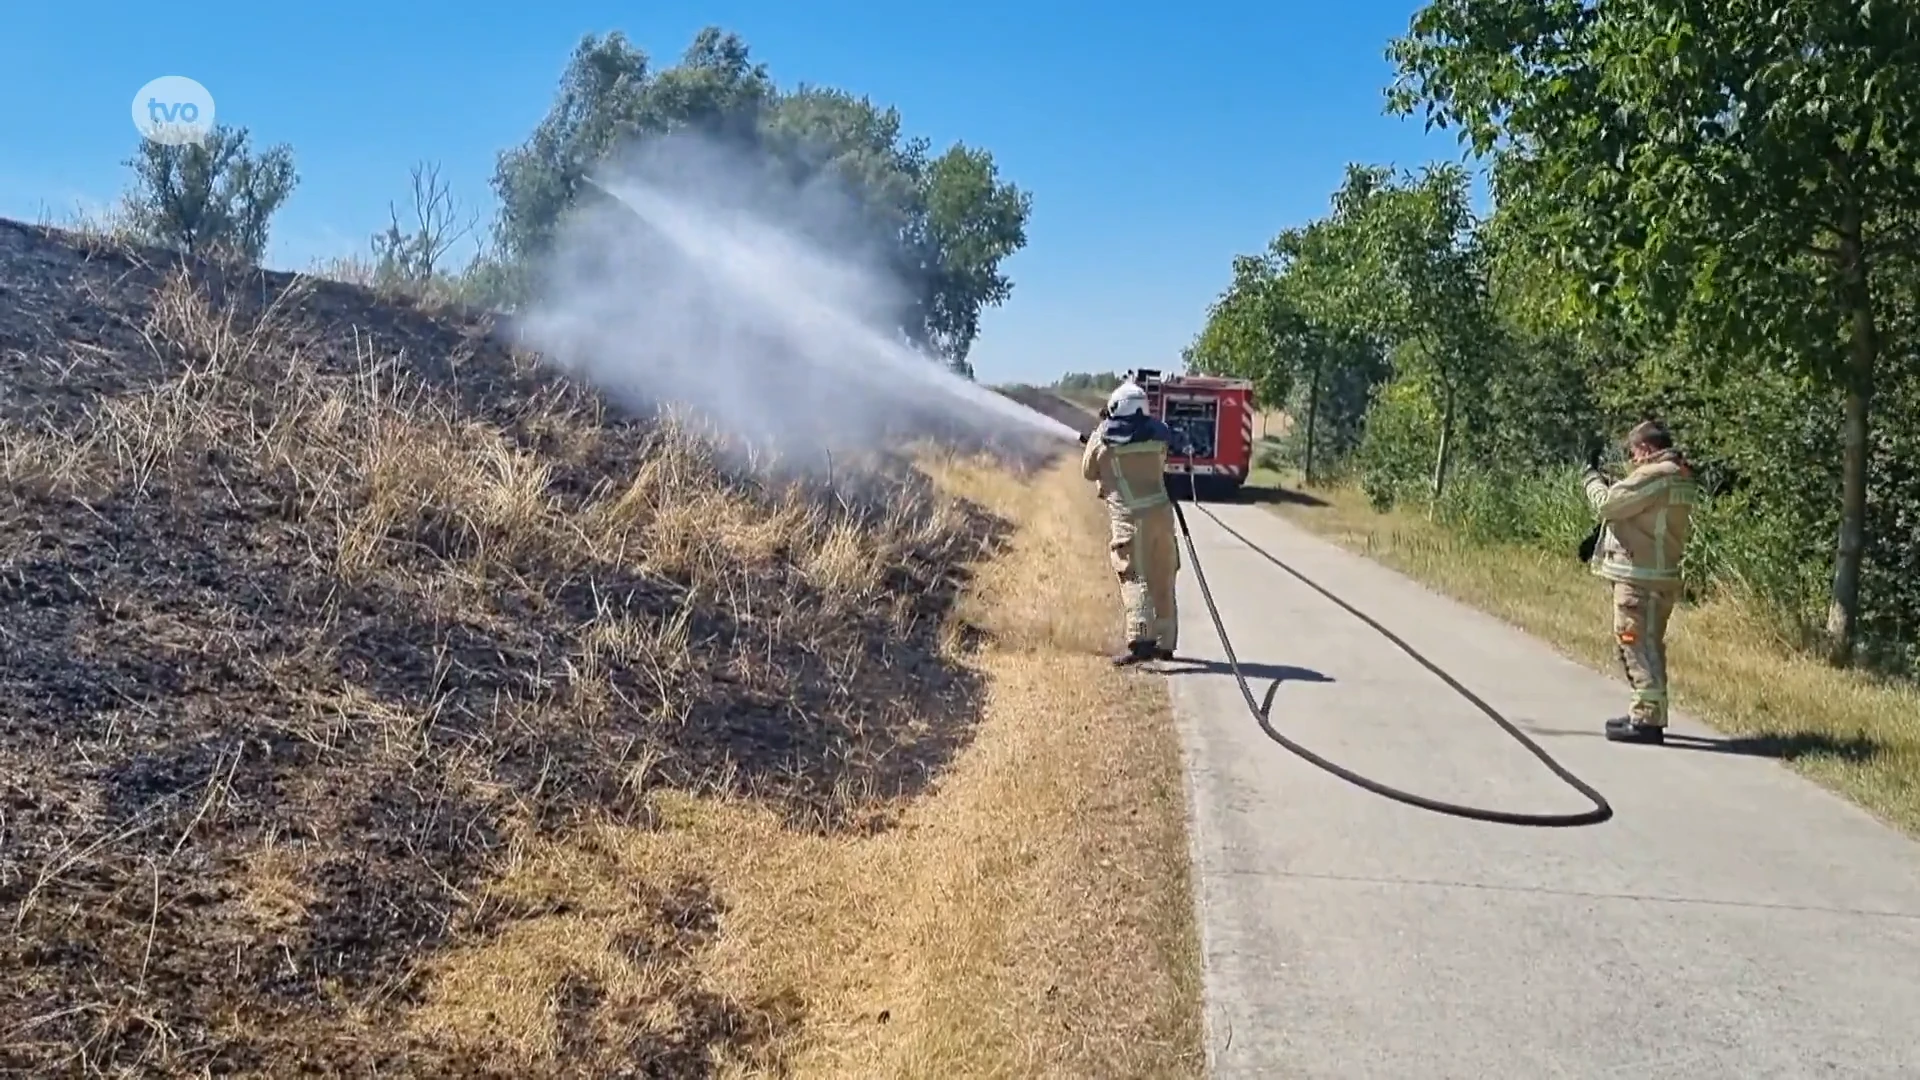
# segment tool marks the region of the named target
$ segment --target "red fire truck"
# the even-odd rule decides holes
[[[1147,391],[1149,412],[1188,437],[1194,450],[1192,469],[1203,492],[1209,489],[1218,494],[1232,494],[1246,481],[1251,470],[1254,445],[1253,384],[1248,380],[1198,375],[1164,375],[1155,369],[1137,369],[1126,373],[1126,378]],[[1186,483],[1173,484],[1171,476],[1187,474],[1187,460],[1170,458],[1167,465],[1170,491],[1186,491]]]

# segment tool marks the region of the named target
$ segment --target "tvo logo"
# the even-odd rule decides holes
[[[142,87],[133,99],[131,113],[134,124],[145,139],[166,145],[194,144],[204,141],[214,128],[215,103],[206,88],[191,78],[171,75],[154,79]]]

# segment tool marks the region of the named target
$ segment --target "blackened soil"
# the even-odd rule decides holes
[[[151,468],[105,476],[83,494],[15,468],[0,499],[0,1069],[25,1075],[519,1075],[513,1069],[405,1038],[396,1020],[417,994],[417,962],[453,942],[498,931],[503,913],[479,911],[472,896],[498,862],[509,818],[562,832],[591,817],[642,820],[632,773],[644,759],[650,785],[728,785],[817,829],[847,825],[839,789],[911,796],[963,743],[982,696],[973,674],[941,653],[937,638],[970,561],[1005,530],[980,512],[897,555],[880,601],[849,611],[823,598],[790,558],[719,571],[726,588],[690,594],[690,579],[649,573],[609,555],[530,553],[464,583],[448,579],[478,541],[431,520],[396,529],[381,572],[351,579],[333,568],[353,491],[317,497],[311,474],[213,442],[184,440]],[[321,380],[359,378],[369,356],[397,358],[436,407],[551,458],[550,496],[571,511],[608,483],[626,485],[655,450],[650,423],[613,414],[508,348],[484,319],[418,310],[350,286],[196,267],[194,279],[241,337],[271,323],[271,346],[252,365],[251,407],[272,413],[271,360],[309,365]],[[108,406],[167,384],[206,359],[207,341],[164,339],[167,262],[160,253],[94,250],[60,233],[0,221],[0,433],[7,441],[88,431]],[[622,1076],[700,1076],[711,1044],[749,1045],[776,1033],[691,983],[674,991],[693,1027],[621,1050]],[[685,658],[666,681],[641,667],[581,675],[586,627],[611,609],[653,626],[691,606]],[[713,932],[713,901],[685,882],[654,897],[668,933],[635,949],[692,948]],[[888,507],[929,497],[904,469],[819,498],[830,513],[876,523]],[[582,977],[557,1002],[564,1038],[582,1041],[600,990]],[[555,430],[554,416],[578,417],[587,434]],[[785,1015],[798,1008],[760,1002],[752,1016]],[[459,603],[426,602],[433,582]]]

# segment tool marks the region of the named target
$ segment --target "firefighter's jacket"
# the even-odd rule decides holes
[[[1638,464],[1625,478],[1611,485],[1597,470],[1588,469],[1584,477],[1585,494],[1601,520],[1603,531],[1593,572],[1608,580],[1665,591],[1679,589],[1681,561],[1691,530],[1691,515],[1698,502],[1699,487],[1691,469],[1676,451],[1667,449]]]
[[[1170,452],[1187,453],[1188,445],[1183,437],[1157,418],[1144,415],[1105,420],[1089,437],[1083,457],[1083,478],[1098,482],[1100,494],[1107,502],[1116,525],[1145,516],[1155,508],[1170,505],[1164,479],[1166,461]]]

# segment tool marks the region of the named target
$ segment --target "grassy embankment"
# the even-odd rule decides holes
[[[1767,623],[1733,598],[1717,598],[1682,610],[1670,630],[1670,676],[1677,707],[1717,728],[1750,753],[1774,756],[1906,830],[1920,835],[1920,693],[1913,686],[1834,668],[1785,646]],[[1598,670],[1617,675],[1607,594],[1570,550],[1563,555],[1524,546],[1468,542],[1417,515],[1402,512],[1376,513],[1356,488],[1311,488],[1320,505],[1298,500],[1275,503],[1276,511],[1355,552],[1370,556],[1455,599],[1501,617]],[[1300,488],[1298,476],[1261,469],[1255,475],[1255,486]]]
[[[724,931],[697,962],[702,979],[740,1000],[804,1002],[805,1020],[758,1054],[803,1076],[1179,1076],[1199,1073],[1198,965],[1188,884],[1179,757],[1162,687],[1112,672],[1093,652],[1109,635],[1114,608],[1100,560],[1098,508],[1066,491],[1077,479],[1058,467],[1026,483],[983,463],[948,458],[926,463],[938,486],[1006,514],[1018,524],[1007,551],[980,571],[961,612],[991,640],[973,659],[989,682],[985,714],[975,736],[928,798],[900,808],[892,828],[871,837],[796,836],[767,808],[745,801],[661,793],[659,829],[606,829],[588,842],[547,847],[521,860],[497,887],[549,905],[561,897],[575,914],[463,953],[449,961],[422,1021],[468,1040],[506,1038],[515,1052],[537,1061],[557,1049],[551,999],[563,969],[607,957],[626,886],[633,881],[704,879],[728,902]],[[650,996],[643,972],[630,972],[617,991],[638,1001]]]
[[[1163,688],[1100,661],[1115,615],[1100,512],[1066,462],[1033,469],[949,450],[886,464],[833,490],[743,475],[697,432],[624,417],[505,346],[482,318],[386,303],[363,289],[272,274],[178,270],[160,253],[0,223],[0,649],[0,1071],[37,1075],[1179,1076],[1199,1071],[1198,965],[1188,887],[1180,763]]]

